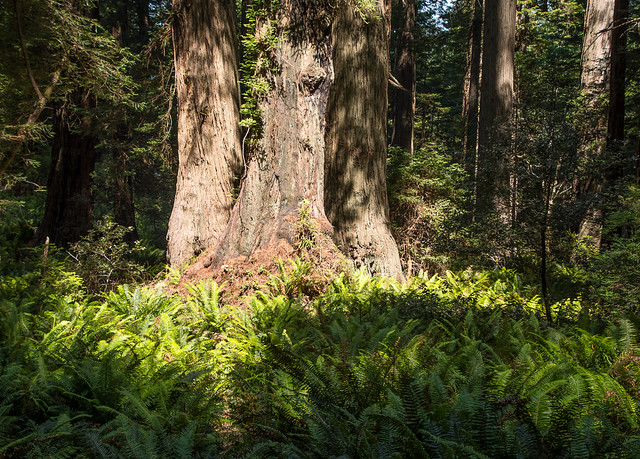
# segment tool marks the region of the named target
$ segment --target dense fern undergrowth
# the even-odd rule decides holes
[[[0,293],[0,457],[362,457],[640,457],[639,402],[640,353],[632,320],[597,315],[578,298],[553,304],[554,323],[545,323],[541,299],[510,271],[450,273],[435,277],[419,276],[404,285],[358,273],[339,275],[323,281],[310,277],[304,259],[283,266],[245,308],[229,307],[223,287],[211,282],[190,286],[186,295],[166,293],[171,276],[153,286],[119,286],[101,295],[86,294],[81,278],[49,260],[47,270],[16,264],[2,274]]]

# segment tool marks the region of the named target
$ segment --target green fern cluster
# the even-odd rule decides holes
[[[502,268],[490,271],[474,271],[469,269],[458,272],[447,271],[442,275],[435,275],[430,277],[421,272],[414,280],[414,284],[420,288],[425,288],[441,299],[454,303],[472,304],[479,308],[494,308],[498,307],[517,315],[525,313],[544,314],[544,305],[539,285],[527,283],[522,275],[511,269]],[[572,321],[577,319],[584,310],[579,294],[573,298],[569,297],[561,299],[550,305],[553,321]]]
[[[121,286],[97,299],[61,291],[45,283],[39,291],[36,277],[2,278],[0,291],[0,457],[212,457],[217,455],[259,457],[584,457],[595,456],[636,457],[640,451],[639,406],[640,351],[631,321],[595,325],[585,313],[556,325],[543,322],[540,310],[526,305],[534,297],[508,273],[476,274],[469,272],[437,278],[419,278],[405,286],[361,273],[339,274],[309,296],[308,264],[300,259],[271,280],[271,287],[256,295],[247,310],[225,306],[224,287],[208,282],[190,286],[181,296],[154,289]]]
[[[3,319],[3,331],[13,331],[13,335],[3,333],[0,380],[5,398],[1,407],[2,419],[0,456],[55,457],[191,457],[194,451],[214,451],[218,444],[214,427],[220,401],[217,372],[221,365],[212,333],[219,332],[223,313],[212,311],[217,307],[216,286],[193,287],[193,294],[186,302],[150,289],[121,287],[107,294],[102,301],[60,302],[59,306],[34,314],[10,301],[2,304],[13,313]]]
[[[260,299],[256,327],[264,327],[261,354],[273,378],[262,389],[272,387],[279,411],[270,413],[270,429],[261,431],[265,439],[252,449],[252,454],[267,456],[284,454],[296,457],[406,457],[448,457],[597,456],[609,454],[632,457],[637,454],[638,430],[637,399],[631,396],[634,385],[630,374],[618,373],[613,363],[621,357],[626,365],[636,346],[629,322],[610,327],[604,335],[595,335],[575,326],[556,329],[541,323],[534,312],[522,310],[518,317],[500,308],[478,308],[474,305],[443,317],[437,311],[444,306],[432,295],[387,286],[386,282],[360,276],[350,282],[339,277],[328,294],[315,301],[312,315],[290,300],[277,305],[272,300]],[[266,310],[270,320],[262,322]]]

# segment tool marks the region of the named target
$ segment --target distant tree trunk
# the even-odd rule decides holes
[[[54,137],[51,153],[51,166],[47,186],[47,194],[44,215],[34,238],[34,243],[41,244],[49,237],[51,242],[63,247],[79,240],[91,229],[93,220],[93,202],[91,194],[91,177],[95,164],[95,138],[88,132],[92,121],[86,116],[77,121],[73,120],[77,118],[70,107],[66,105],[56,110],[53,121]],[[95,99],[87,90],[73,96],[72,100],[78,108],[89,110],[95,108]]]
[[[113,137],[112,148],[112,166],[111,185],[113,189],[113,200],[114,220],[116,224],[132,229],[124,237],[125,241],[132,243],[139,238],[136,226],[133,193],[133,182],[128,161],[127,146],[131,138],[127,124],[126,107],[121,107],[118,111],[118,125]],[[128,0],[118,6],[118,17],[115,25],[112,29],[112,33],[122,48],[130,46],[129,37],[129,15]],[[141,38],[140,30],[137,38]],[[137,7],[141,8],[139,1]]]
[[[139,46],[144,46],[148,43],[149,37],[149,26],[150,22],[149,15],[149,0],[136,0],[136,11],[137,33],[137,39],[136,41]]]
[[[325,200],[327,215],[335,230],[334,239],[339,248],[358,265],[372,272],[399,278],[403,276],[397,247],[391,233],[386,184],[386,158],[387,88],[389,73],[390,0],[377,0],[377,17],[364,20],[352,5],[345,4],[337,11],[332,26],[333,40],[332,44],[335,76],[328,107],[326,141],[327,147],[325,169],[326,173]]]
[[[391,145],[399,147],[412,154],[414,149],[414,127],[416,80],[416,62],[414,36],[414,32],[416,17],[416,0],[398,0],[397,3],[400,7],[400,13],[402,21],[396,46],[396,51],[394,75],[402,88],[394,88],[393,131],[391,138]]]
[[[276,44],[274,49],[269,51],[269,66],[266,77],[271,85],[270,92],[258,100],[263,122],[263,132],[256,151],[252,156],[224,237],[218,247],[194,266],[194,270],[210,266],[216,267],[226,260],[244,256],[255,256],[259,258],[262,252],[270,261],[275,257],[287,258],[294,254],[300,230],[300,224],[312,225],[321,233],[330,236],[332,229],[325,215],[323,195],[325,146],[324,142],[325,118],[329,89],[333,80],[330,47],[328,3],[316,0],[281,0],[277,14]],[[305,222],[299,222],[300,207],[306,205],[309,217]],[[264,30],[259,24],[256,34],[263,34]]]
[[[123,0],[125,1],[118,2],[116,8],[117,8],[116,15],[117,18],[115,23],[112,28],[112,34],[121,46],[127,46],[129,42],[129,4],[128,0]]]
[[[78,113],[82,111],[89,112],[96,107],[95,97],[89,91],[80,89],[68,97],[56,110],[53,117],[54,137],[51,152],[51,163],[47,186],[47,194],[43,218],[31,243],[36,244],[44,243],[48,237],[50,242],[62,246],[66,246],[81,239],[91,229],[93,221],[93,202],[91,194],[91,177],[95,164],[95,139],[91,133],[91,115]],[[77,0],[70,5],[75,14],[79,14],[91,19],[98,19],[99,11],[97,2],[90,7]],[[74,107],[80,110],[74,113]]]
[[[204,250],[218,243],[228,222],[233,203],[234,177],[240,174],[242,163],[239,123],[239,92],[237,70],[237,50],[235,20],[235,0],[173,0],[173,29],[175,70],[178,99],[178,144],[179,166],[176,193],[167,236],[167,257],[171,266],[180,266]]]
[[[607,166],[605,170],[605,184],[609,189],[614,188],[625,176],[625,168],[630,160],[626,157],[623,145],[625,134],[625,101],[626,45],[626,37],[629,25],[628,20],[629,0],[615,0],[612,39],[611,73],[610,80],[609,107],[607,133],[607,145],[609,158],[606,162]],[[624,225],[617,229],[617,235],[624,236],[628,235],[628,228]],[[607,236],[603,234],[602,243],[609,243]]]
[[[615,4],[615,0],[589,0],[586,7],[581,62],[581,87],[590,97],[590,102],[595,105],[597,96],[608,93],[610,82],[610,74],[612,39],[612,33]],[[606,118],[607,111],[603,111],[603,122],[606,127]]]
[[[579,154],[587,172],[585,177],[580,177],[575,183],[575,191],[579,201],[586,202],[586,207],[578,228],[578,238],[582,240],[590,240],[595,247],[600,247],[602,238],[603,216],[601,205],[598,201],[603,190],[603,168],[602,164],[607,144],[607,130],[610,111],[609,102],[611,95],[611,81],[613,37],[613,27],[616,2],[612,0],[588,0],[586,9],[581,62],[581,87],[586,97],[586,107],[589,124],[585,129]]]
[[[624,138],[625,100],[626,47],[626,33],[628,26],[627,22],[629,6],[629,0],[615,0],[612,39],[611,73],[610,80],[609,107],[607,135],[607,140],[609,145],[622,142]],[[618,161],[608,175],[608,179],[613,180],[621,178],[623,174],[623,165],[622,161]]]
[[[516,0],[485,0],[482,57],[481,95],[478,125],[478,150],[475,207],[482,210],[495,209],[504,220],[508,220],[510,213],[508,195],[509,180],[508,171],[508,157],[504,146],[499,144],[508,141],[500,129],[509,123],[513,108],[514,90],[514,60],[516,25]]]
[[[112,182],[114,193],[114,220],[116,224],[132,229],[125,236],[125,240],[130,243],[136,241],[139,237],[136,225],[135,216],[135,209],[133,195],[133,178],[130,171],[129,163],[126,148],[126,142],[128,139],[128,133],[123,130],[128,127],[125,125],[120,127],[114,139],[113,152],[113,171]]]
[[[476,160],[476,152],[478,129],[478,117],[482,42],[483,5],[482,0],[471,0],[471,6],[472,10],[469,31],[466,68],[464,85],[463,104],[463,121],[464,125],[463,136],[463,145],[465,169],[471,178],[475,176]]]

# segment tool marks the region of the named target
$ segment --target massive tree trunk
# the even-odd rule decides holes
[[[43,218],[33,239],[32,244],[44,243],[47,239],[51,242],[64,247],[77,241],[87,234],[93,223],[93,202],[91,194],[91,177],[95,164],[95,139],[90,131],[92,122],[90,112],[96,107],[96,100],[89,90],[78,89],[72,94],[56,110],[53,117],[54,138],[51,153],[51,163],[47,186],[47,194]],[[98,19],[99,11],[97,2],[90,7],[77,0],[71,4],[75,14],[79,14],[91,19]]]
[[[616,0],[588,0],[585,16],[581,62],[581,87],[586,97],[586,107],[589,124],[585,129],[579,151],[586,175],[576,180],[575,189],[579,203],[584,203],[585,208],[578,227],[578,239],[589,240],[595,247],[600,247],[602,235],[603,215],[600,199],[603,188],[603,168],[604,156],[607,144],[607,130],[610,111],[609,103],[611,84],[614,15],[616,4]]]
[[[610,71],[612,40],[612,31],[614,14],[615,0],[589,0],[586,7],[581,62],[581,87],[590,98],[589,103],[596,104],[598,96],[608,93],[610,81]],[[605,117],[607,112],[603,111]]]
[[[263,121],[262,136],[250,160],[242,186],[224,237],[218,247],[194,266],[194,271],[209,266],[217,267],[223,262],[237,257],[254,256],[262,260],[261,253],[270,261],[275,255],[283,258],[293,256],[300,235],[301,225],[317,231],[307,235],[317,243],[324,243],[317,233],[331,234],[331,226],[325,216],[323,200],[324,176],[324,146],[325,116],[329,90],[333,80],[330,50],[330,16],[325,2],[314,0],[282,0],[277,14],[276,45],[269,51],[266,81],[270,82],[271,90],[258,101]],[[264,34],[266,29],[258,26],[257,34]],[[306,209],[302,218],[301,207]]]
[[[390,0],[377,0],[377,18],[363,19],[353,6],[345,4],[337,12],[332,25],[333,40],[332,44],[335,75],[335,82],[331,89],[327,118],[327,132],[325,203],[327,215],[335,230],[334,239],[339,248],[360,267],[364,267],[370,272],[403,278],[397,246],[391,234],[386,184],[386,160],[387,88],[389,73]]]
[[[482,0],[471,0],[471,20],[469,28],[466,69],[465,75],[462,112],[464,126],[463,135],[463,145],[465,169],[471,178],[475,176],[476,160],[476,152],[478,129],[478,110],[479,106],[482,40],[483,6]]]
[[[485,0],[482,57],[481,95],[478,124],[478,146],[475,202],[477,210],[497,210],[503,219],[508,219],[509,214],[508,189],[509,185],[507,148],[500,143],[508,143],[508,136],[502,133],[502,128],[509,123],[513,108],[514,88],[514,60],[516,25],[516,0]]]
[[[391,140],[391,145],[399,147],[412,154],[414,149],[414,126],[416,82],[416,62],[414,36],[414,32],[416,17],[416,0],[398,0],[400,15],[402,22],[399,31],[399,35],[396,45],[396,51],[394,71],[394,75],[401,88],[394,88],[393,129]]]
[[[237,50],[235,22],[235,2],[231,0],[174,0],[173,7],[174,14],[173,29],[176,83],[178,98],[178,143],[179,165],[176,193],[167,236],[167,257],[172,266],[182,265],[204,250],[218,243],[228,222],[233,203],[234,177],[240,174],[242,163],[239,123],[239,92],[237,72]]]

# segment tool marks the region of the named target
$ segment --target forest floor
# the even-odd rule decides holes
[[[224,264],[215,263],[215,247],[203,253],[194,263],[185,270],[176,288],[178,293],[185,294],[187,286],[197,284],[203,281],[212,281],[220,285],[231,306],[246,308],[250,298],[267,287],[272,294],[287,294],[284,289],[293,271],[298,278],[294,282],[300,293],[308,297],[315,297],[325,292],[329,279],[342,272],[353,270],[345,257],[331,244],[319,244],[307,249],[293,246],[283,238],[266,248],[255,250],[251,256],[241,256],[225,260]],[[302,265],[312,267],[314,269],[299,269]]]

